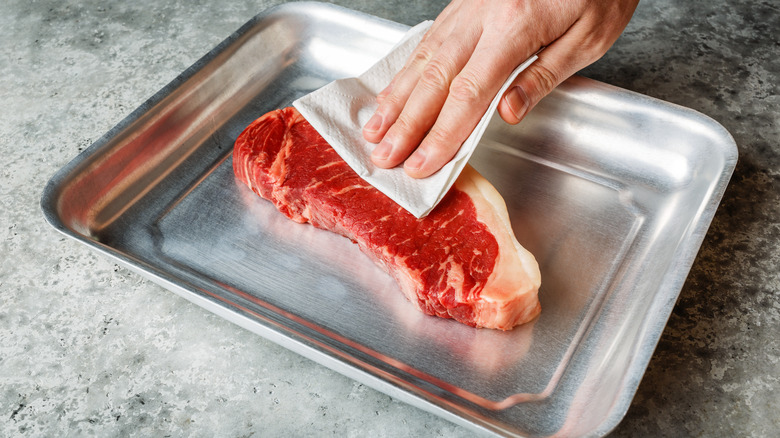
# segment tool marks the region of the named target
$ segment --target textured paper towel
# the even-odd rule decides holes
[[[407,175],[401,166],[391,169],[384,169],[374,166],[370,157],[375,145],[364,140],[361,129],[377,109],[376,95],[385,88],[404,64],[433,22],[426,21],[410,29],[387,55],[358,77],[337,80],[293,102],[294,106],[325,139],[357,174],[418,218],[427,215],[445,195],[459,175],[475,149],[497,107],[500,98],[517,75],[536,59],[536,54],[517,68],[506,81],[471,135],[461,146],[455,157],[436,173],[426,178],[416,179]]]

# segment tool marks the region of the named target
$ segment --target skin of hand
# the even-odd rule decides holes
[[[416,178],[426,177],[436,172],[451,159],[479,121],[503,83],[515,67],[544,47],[537,60],[518,76],[502,97],[498,107],[499,114],[506,123],[516,124],[546,95],[567,78],[601,57],[617,39],[630,20],[639,0],[454,0],[442,11],[399,73],[377,97],[378,109],[362,130],[366,141],[377,144],[372,153],[372,160],[379,168],[391,168],[403,164],[407,174]]]

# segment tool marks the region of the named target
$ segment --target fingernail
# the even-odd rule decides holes
[[[418,149],[407,159],[405,163],[405,167],[410,170],[419,170],[422,166],[426,159],[426,155],[424,151],[420,149]]]
[[[392,150],[392,146],[391,142],[387,139],[383,139],[372,152],[372,158],[384,161],[389,157]]]
[[[378,114],[374,114],[364,126],[364,130],[370,132],[377,132],[380,128],[383,120],[382,116]]]
[[[522,88],[518,86],[514,86],[506,95],[506,100],[509,107],[512,112],[518,120],[523,118],[528,110],[529,104],[529,100],[526,94]]]

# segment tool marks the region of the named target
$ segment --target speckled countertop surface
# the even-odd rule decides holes
[[[361,385],[210,314],[56,232],[45,223],[39,206],[41,191],[51,175],[252,16],[280,2],[255,0],[191,1],[4,0],[0,6],[0,157],[0,421],[0,436],[122,436],[134,433],[143,436],[470,436],[471,432]],[[776,436],[780,427],[780,202],[780,7],[776,1],[712,1],[682,2],[643,0],[623,37],[603,59],[583,72],[586,76],[698,110],[722,123],[735,137],[740,155],[736,171],[632,404],[614,436]],[[341,5],[409,24],[435,17],[445,2],[344,0]]]

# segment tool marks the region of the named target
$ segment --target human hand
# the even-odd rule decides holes
[[[380,168],[391,168],[403,163],[406,173],[418,179],[433,174],[451,159],[479,121],[503,83],[517,66],[541,48],[545,47],[539,58],[518,76],[502,97],[498,107],[499,115],[508,123],[517,124],[532,107],[564,80],[602,56],[615,41],[628,23],[639,0],[453,0],[437,18],[403,68],[377,97],[379,105],[374,115],[364,126],[363,135],[367,141],[378,144],[372,152],[372,161]]]

